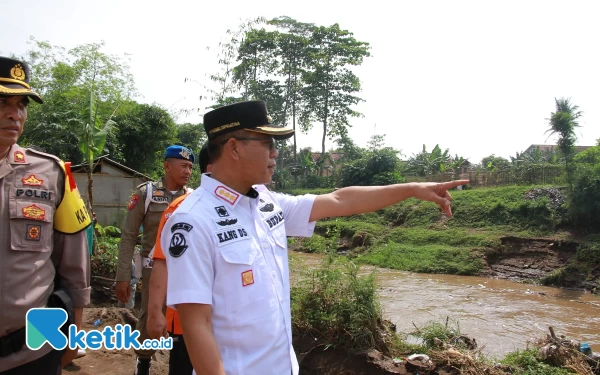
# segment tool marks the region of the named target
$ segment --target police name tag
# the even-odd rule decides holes
[[[246,230],[242,227],[233,227],[235,228],[230,228],[223,230],[215,232],[216,239],[219,247],[232,243],[244,240],[250,239],[250,237]]]

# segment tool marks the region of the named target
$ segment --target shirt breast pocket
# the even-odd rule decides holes
[[[10,203],[10,225],[11,249],[17,251],[27,251],[48,252],[52,250],[53,232],[53,219],[55,208],[50,205],[38,202],[12,200]]]
[[[249,322],[273,313],[277,307],[276,299],[272,291],[272,282],[261,256],[247,247],[238,247],[233,244],[222,248],[220,253],[225,262],[225,268],[218,286],[221,293],[226,296],[225,303],[230,318],[235,320],[237,324],[243,326]]]

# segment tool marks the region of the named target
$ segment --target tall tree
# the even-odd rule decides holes
[[[24,130],[22,141],[26,144],[34,144],[49,152],[74,163],[80,163],[85,159],[79,147],[79,140],[86,135],[86,126],[92,110],[95,117],[104,124],[122,100],[135,97],[136,93],[133,77],[129,71],[127,59],[103,53],[104,42],[81,45],[66,52],[64,48],[32,38],[30,43],[34,46],[21,57],[30,63],[32,70],[32,86],[39,90],[44,99],[44,105],[30,107],[28,126]],[[109,136],[105,146],[110,151],[114,139]],[[90,107],[90,94],[94,99],[94,106]]]
[[[552,112],[549,120],[549,128],[545,133],[550,133],[549,137],[558,133],[558,139],[557,144],[564,157],[567,174],[567,178],[572,190],[572,170],[570,162],[572,161],[574,152],[574,146],[577,139],[574,128],[579,127],[578,119],[583,113],[577,105],[571,103],[569,98],[555,99],[555,112]]]
[[[116,160],[128,167],[156,178],[163,174],[161,162],[165,149],[176,141],[176,126],[168,111],[156,105],[141,104],[131,101],[122,104],[113,120],[118,124],[116,137],[119,141],[119,154],[123,156]]]
[[[291,111],[292,127],[296,131],[297,117],[297,113],[301,112],[304,105],[304,99],[300,92],[303,85],[302,79],[302,75],[305,71],[307,63],[307,49],[311,32],[315,28],[314,24],[302,23],[291,18],[283,16],[271,20],[267,22],[283,31],[278,33],[276,41],[277,48],[275,53],[281,61],[278,73],[280,76],[285,77],[285,88],[283,114],[284,120],[286,123]],[[297,162],[297,140],[295,132],[293,138],[293,159]]]
[[[325,155],[325,144],[327,136],[332,137],[340,135],[343,129],[350,126],[349,118],[361,115],[351,107],[363,100],[354,94],[360,91],[360,80],[348,67],[360,65],[365,57],[370,56],[368,43],[356,40],[351,32],[341,29],[337,23],[329,27],[320,26],[312,29],[309,47],[307,48],[309,68],[304,74],[303,79],[305,83],[303,94],[307,101],[307,107],[304,115],[303,124],[305,129],[310,128],[313,119],[321,122],[323,131],[321,149],[321,156]]]

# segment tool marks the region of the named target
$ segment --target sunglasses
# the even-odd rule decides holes
[[[221,143],[224,144],[230,139],[235,139],[239,141],[250,141],[252,140],[259,141],[262,143],[267,144],[268,142],[269,150],[274,151],[277,147],[277,142],[275,139],[271,137],[267,138],[253,137],[231,137]]]

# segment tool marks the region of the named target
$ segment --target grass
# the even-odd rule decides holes
[[[521,237],[535,237],[552,236],[564,221],[563,213],[554,209],[546,197],[525,200],[526,193],[537,186],[510,186],[503,187],[453,191],[453,216],[447,219],[435,204],[411,199],[372,213],[318,221],[313,238],[296,240],[294,249],[307,252],[330,253],[345,251],[357,261],[388,268],[417,272],[474,275],[480,271],[483,265],[482,258],[487,253],[501,248],[500,238],[509,235]],[[322,193],[327,191],[301,190],[292,193]]]
[[[507,354],[501,362],[505,366],[512,370],[511,374],[520,375],[566,375],[574,373],[562,368],[555,367],[543,362],[539,356],[537,349],[527,349],[529,350],[517,351]]]
[[[349,350],[357,351],[375,348],[383,352],[389,352],[388,335],[384,335],[385,328],[382,323],[382,313],[376,290],[374,274],[364,277],[358,277],[358,266],[344,258],[335,258],[330,256],[325,258],[321,268],[302,270],[300,278],[295,284],[291,291],[293,329],[296,335],[302,332],[307,332],[317,338],[325,341],[327,345],[343,346]]]

